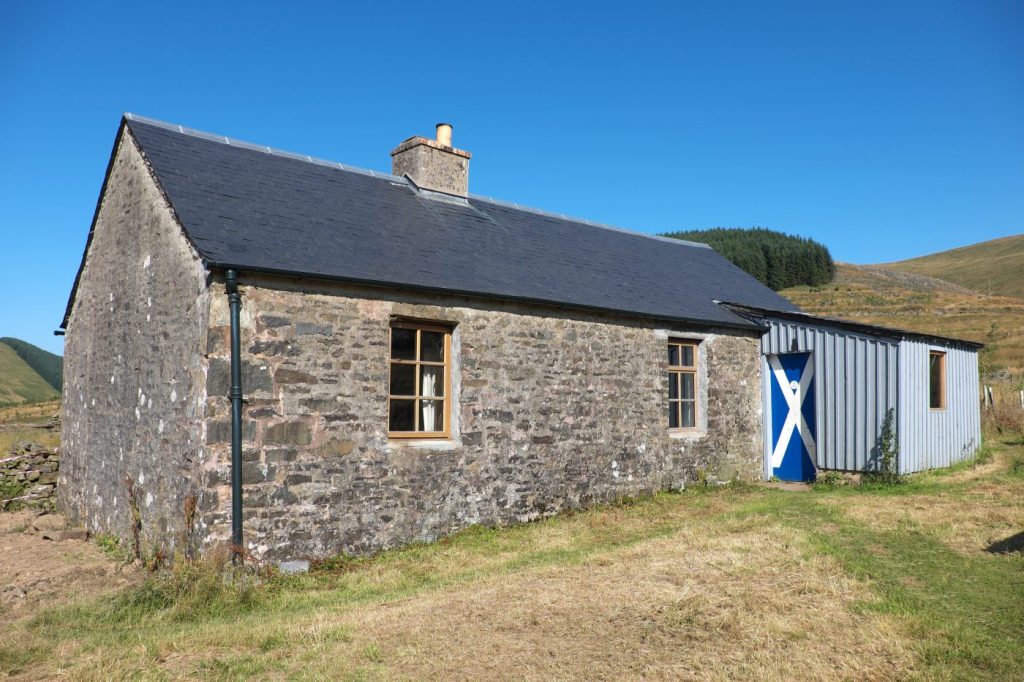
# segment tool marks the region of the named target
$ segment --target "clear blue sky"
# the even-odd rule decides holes
[[[120,115],[127,111],[359,166],[389,170],[389,150],[408,135],[430,135],[437,120],[453,121],[455,145],[473,151],[470,191],[644,231],[757,225],[813,237],[827,244],[837,259],[861,263],[894,260],[1024,231],[1024,2],[806,2],[582,3],[554,8],[552,3],[316,3],[60,2],[9,0],[0,5],[0,242],[0,331],[61,353],[61,340],[53,336],[76,272]]]

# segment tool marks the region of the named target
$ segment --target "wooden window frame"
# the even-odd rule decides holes
[[[387,379],[388,397],[386,409],[387,429],[387,438],[392,439],[406,440],[413,439],[447,439],[451,437],[452,416],[451,412],[452,394],[451,368],[452,364],[452,327],[447,325],[403,320],[393,320],[390,325],[388,337],[388,374]],[[420,403],[425,397],[420,395],[421,366],[443,367],[443,385],[444,393],[441,400],[443,407],[443,431],[392,431],[390,425],[390,405],[392,399],[413,400],[414,428],[418,427],[420,418]],[[415,396],[391,395],[391,367],[397,364],[415,366]],[[415,357],[412,361],[392,358],[392,338],[394,329],[416,329]],[[442,362],[424,361],[420,359],[421,331],[439,332],[444,335],[443,349],[444,357]]]
[[[937,412],[945,411],[948,405],[947,394],[947,354],[945,351],[933,350],[929,350],[929,355],[928,374],[929,378],[928,391],[929,396],[928,398],[930,411]],[[940,384],[939,388],[940,406],[936,407],[931,405],[932,383],[931,363],[934,356],[939,358],[939,377]]]
[[[700,410],[699,406],[700,398],[699,355],[700,341],[691,339],[680,339],[670,338],[666,346],[666,350],[673,346],[679,347],[678,356],[680,364],[683,358],[682,347],[688,347],[692,348],[693,365],[667,364],[667,370],[670,384],[678,375],[693,374],[693,399],[682,398],[681,381],[677,399],[671,399],[671,386],[669,390],[669,404],[670,408],[675,405],[678,427],[672,427],[669,420],[669,433],[691,433],[700,431]],[[682,426],[682,404],[693,402],[693,426]]]

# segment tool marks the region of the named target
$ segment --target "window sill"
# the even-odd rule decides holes
[[[447,451],[457,449],[461,445],[455,438],[447,437],[440,437],[438,438],[388,438],[386,445],[386,449],[391,450],[408,449],[417,449]]]
[[[670,439],[687,439],[689,440],[698,439],[706,435],[706,431],[698,428],[692,429],[675,429],[667,431]]]

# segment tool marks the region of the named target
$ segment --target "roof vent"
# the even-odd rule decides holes
[[[452,126],[448,123],[438,123],[436,127],[436,140],[431,140],[421,137],[411,137],[403,142],[391,152],[393,174],[399,176],[407,175],[418,187],[464,197],[468,195],[468,169],[471,156],[469,152],[452,147]]]

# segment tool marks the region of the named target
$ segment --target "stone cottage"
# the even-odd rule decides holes
[[[450,126],[439,126],[437,139],[410,138],[391,151],[393,174],[367,171],[126,115],[117,134],[81,265],[62,325],[66,333],[61,498],[65,512],[91,530],[130,536],[136,518],[144,545],[196,550],[232,538],[233,516],[248,551],[263,560],[302,559],[380,549],[437,537],[471,525],[526,521],[573,507],[684,486],[699,476],[752,479],[763,475],[760,326],[718,301],[796,313],[795,307],[706,246],[638,234],[469,194],[469,153],[452,147]]]

